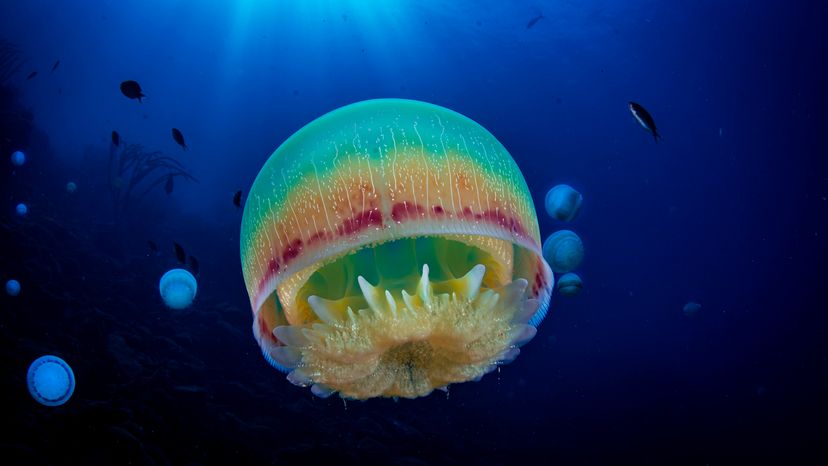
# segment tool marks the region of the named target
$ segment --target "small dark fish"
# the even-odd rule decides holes
[[[654,120],[647,110],[643,106],[631,101],[628,104],[631,112],[641,126],[648,131],[652,133],[656,142],[656,144],[661,137],[657,130]]]
[[[241,201],[242,191],[237,191],[234,195],[233,199],[233,203],[236,207],[240,207],[241,205]]]
[[[52,68],[51,67],[51,72],[53,72],[58,68],[60,64],[60,60],[57,60],[54,64]]]
[[[113,130],[111,134],[111,139],[114,146],[118,147],[120,143],[120,136],[118,132]]]
[[[172,128],[172,136],[176,143],[179,144],[184,150],[188,149],[184,139],[183,135],[180,130],[176,128]]]
[[[166,194],[170,195],[173,191],[174,187],[173,176],[169,175],[166,182],[165,186],[165,190]]]
[[[545,18],[545,17],[542,13],[537,16],[532,18],[527,24],[526,29],[529,29],[536,25],[541,19]]]
[[[123,81],[120,85],[120,89],[123,94],[127,97],[131,99],[136,99],[140,102],[142,102],[142,98],[147,96],[143,93],[140,85],[136,81],[129,80]]]
[[[158,252],[158,247],[153,241],[149,240],[147,242],[149,248],[151,252],[156,253]]]
[[[36,71],[32,71],[27,77],[27,78],[25,79],[30,80],[36,76],[37,76],[38,72]]]
[[[199,263],[197,259],[193,256],[189,256],[189,265],[194,275],[198,275],[199,273]]]
[[[177,259],[181,264],[186,264],[186,255],[184,250],[182,246],[176,242],[173,242],[174,247]]]

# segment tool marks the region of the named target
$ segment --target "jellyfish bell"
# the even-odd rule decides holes
[[[698,313],[702,307],[699,303],[690,301],[686,303],[683,308],[683,313],[688,317],[695,317]]]
[[[26,157],[24,153],[23,152],[18,150],[19,151],[14,151],[11,155],[10,160],[13,166],[19,167],[22,166],[25,162],[26,161]]]
[[[583,258],[584,252],[583,243],[575,232],[568,230],[560,230],[550,235],[543,244],[543,256],[550,265],[554,273],[567,273],[573,270],[579,266]]]
[[[583,200],[583,196],[577,191],[570,186],[565,184],[559,184],[550,189],[545,196],[545,207],[548,214],[555,219],[562,221],[570,221],[576,218],[580,211]]]
[[[18,216],[22,217],[26,216],[28,212],[28,208],[26,204],[22,203],[20,203],[16,206],[15,210]]]
[[[195,278],[188,270],[178,268],[167,271],[161,278],[159,284],[159,291],[163,300],[168,307],[179,310],[187,308],[192,304],[197,292],[197,283]]]
[[[538,223],[530,192],[517,165],[499,141],[476,122],[445,108],[413,100],[381,99],[356,103],[330,112],[305,126],[284,142],[266,162],[249,191],[241,228],[241,263],[254,317],[253,331],[267,361],[288,374],[288,380],[322,397],[336,393],[345,398],[399,397],[416,398],[448,384],[475,380],[517,357],[521,346],[533,338],[546,313],[554,278],[541,253]]]
[[[71,181],[66,184],[66,190],[69,194],[73,194],[77,189],[77,186],[75,182],[74,182]]]
[[[18,296],[21,290],[21,286],[19,282],[15,279],[11,279],[6,282],[5,288],[8,295],[13,297]]]
[[[46,355],[37,359],[30,365],[27,375],[27,383],[30,394],[37,402],[46,406],[60,406],[67,402],[73,394],[75,387],[75,378],[71,367],[61,358],[51,355]]]
[[[556,288],[559,293],[565,296],[574,296],[580,293],[583,286],[581,278],[576,273],[567,273],[558,278],[556,284]]]

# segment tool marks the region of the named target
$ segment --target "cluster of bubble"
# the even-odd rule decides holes
[[[556,289],[561,295],[570,296],[577,295],[581,290],[583,285],[580,277],[572,271],[578,267],[582,261],[584,254],[584,248],[581,239],[574,231],[564,229],[553,233],[544,241],[542,249],[543,255],[555,274],[562,274],[557,280]],[[545,209],[550,216],[560,221],[567,222],[575,219],[579,214],[583,200],[583,196],[569,185],[561,184],[555,186],[548,191],[545,198]]]
[[[74,374],[70,366],[61,358],[51,355],[43,355],[31,363],[27,375],[27,387],[34,400],[45,406],[53,407],[62,405],[68,401],[74,392],[75,386]],[[21,283],[15,279],[9,279],[5,285],[6,294],[14,298],[21,293]],[[10,160],[13,167],[22,167],[26,162],[27,157],[23,151],[18,150],[11,153]],[[26,203],[20,202],[15,207],[15,213],[21,218],[26,216],[30,210]],[[74,182],[68,182],[67,192],[72,193],[78,188]]]
[[[17,150],[12,153],[10,159],[11,164],[15,167],[20,167],[24,165],[26,161],[26,156],[24,152]],[[16,205],[15,210],[16,214],[20,217],[25,217],[28,212],[28,206],[24,203],[20,203]]]
[[[13,278],[7,281],[5,286],[6,292],[9,296],[14,297],[18,296],[21,290],[21,286],[19,282]],[[18,149],[11,154],[10,159],[12,166],[16,167],[20,167],[24,165],[26,161],[26,154]],[[15,213],[20,217],[25,217],[28,213],[28,206],[24,203],[18,203],[15,207]]]

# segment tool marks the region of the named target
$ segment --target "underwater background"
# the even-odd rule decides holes
[[[816,2],[746,1],[283,1],[31,1],[4,1],[0,7],[0,195],[0,281],[17,280],[21,290],[0,295],[0,452],[5,464],[113,464],[154,465],[367,463],[372,464],[821,464],[826,455],[828,301],[826,263],[828,196],[827,5]],[[542,238],[563,228],[575,230],[584,242],[583,290],[574,298],[553,294],[549,314],[518,359],[481,379],[418,399],[324,400],[289,382],[265,361],[251,331],[252,318],[238,251],[242,209],[232,203],[237,190],[245,196],[267,157],[296,130],[331,110],[360,100],[389,97],[421,100],[453,109],[481,124],[505,146],[523,172],[534,199]],[[72,397],[60,407],[41,406],[26,388],[29,364],[46,353],[59,356],[72,367],[77,383]],[[180,265],[173,242],[196,259],[198,295],[185,311],[166,307],[157,290],[161,274]],[[147,195],[124,198],[123,180],[111,164],[114,130],[119,134],[118,150],[157,159],[163,168],[147,180]],[[554,220],[544,211],[544,196],[552,185],[569,183],[585,197],[580,215],[568,224]],[[627,107],[628,100],[644,105],[658,124],[661,141],[642,130]],[[123,81],[137,80],[146,96],[139,104],[118,88]],[[174,141],[170,128],[181,129],[187,150]],[[15,150],[26,154],[22,166],[11,160]]]

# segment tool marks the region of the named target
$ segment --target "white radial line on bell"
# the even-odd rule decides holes
[[[295,224],[296,222],[296,229],[301,238],[302,232],[302,231],[298,217],[296,213],[293,204],[295,203],[289,203],[292,214],[294,218]],[[285,176],[284,170],[282,170],[281,173],[283,180],[284,185],[287,186],[289,185]],[[304,237],[303,239],[302,237],[303,241],[304,243]]]
[[[360,166],[360,168],[357,172],[359,177],[359,186],[362,198],[362,205],[360,213],[365,211],[365,191],[363,188],[363,171]],[[352,141],[352,145],[354,150],[354,154],[356,155],[358,160],[360,159],[359,154],[359,149],[358,145],[359,139],[359,135],[357,131],[357,126],[358,125],[354,124],[354,131],[355,135]],[[349,170],[352,170],[352,166],[350,162],[351,158],[351,154],[349,152]],[[352,171],[350,176],[353,177]],[[355,212],[351,212],[352,216]]]
[[[397,165],[398,152],[394,133],[393,128],[389,128],[389,132],[390,132],[394,150],[394,158],[392,164],[392,170],[394,181],[394,191],[396,194],[397,188],[397,172],[396,163]]]
[[[273,249],[273,244],[270,240],[270,234],[268,234],[267,230],[269,229],[265,228],[262,228],[265,232],[265,238],[267,238],[267,243],[269,247],[270,245],[270,253],[271,257],[274,254]],[[270,205],[270,199],[267,200],[268,206]],[[259,203],[261,203],[261,200],[259,200]]]
[[[255,247],[255,253],[258,262],[263,263],[267,265],[268,259],[262,251],[260,247]],[[256,197],[258,206],[258,210],[261,212],[262,211],[261,204],[261,198],[257,193]],[[270,215],[270,211],[268,213],[259,218],[264,218]],[[261,238],[259,236],[258,241],[261,242]],[[264,230],[268,229],[265,226]],[[268,201],[269,203],[269,198]]]
[[[374,193],[379,199],[383,222],[392,222],[390,215],[385,215],[386,213],[390,214],[391,210],[391,203],[396,195],[392,191],[391,196],[386,196],[379,192],[374,187]],[[383,157],[382,147],[377,147],[378,159],[380,162],[380,166],[382,169],[378,171],[379,184],[387,190],[388,189],[386,168],[388,164],[383,159],[387,157],[388,152],[387,145],[386,148],[386,157]],[[370,161],[369,163],[369,174],[370,172]],[[372,189],[373,187],[373,176],[372,178]]]
[[[466,153],[471,161],[472,171],[472,175],[474,179],[475,187],[476,194],[478,202],[478,212],[482,212],[482,205],[480,195],[479,183],[478,180],[477,171],[479,168],[475,162],[474,164],[474,159],[469,151],[465,138],[461,133],[460,137],[463,143]]]
[[[284,246],[285,242],[283,242],[282,237],[279,230],[278,225],[274,225],[274,231],[276,235],[277,239],[279,243],[280,249],[284,249]]]
[[[481,143],[481,146],[483,150],[484,154],[484,158],[487,162],[489,165],[490,169],[492,169],[488,154],[485,145],[485,143]],[[489,193],[490,189],[486,189],[486,193],[487,209],[486,207],[487,212],[490,212],[491,210],[489,195]]]
[[[426,171],[425,182],[425,195],[426,203],[430,202],[429,193],[429,179],[430,173],[429,166],[427,158],[425,154],[424,144],[421,136],[417,128],[417,123],[416,120],[413,124],[414,130],[419,140],[421,147],[421,155],[423,159],[423,167]],[[426,212],[427,214],[427,207]]]
[[[318,170],[314,160],[312,158],[311,162],[314,169],[314,173],[316,181],[319,197],[322,203],[322,210],[324,211],[329,231],[334,231],[331,222],[329,218],[328,211],[325,202],[323,193],[321,188],[321,184],[319,179]],[[314,219],[314,228],[317,228],[316,224]]]
[[[313,225],[313,230],[314,232],[318,232],[319,231],[317,223],[314,216],[311,215],[310,218],[312,219]],[[312,234],[309,229],[307,233],[309,238]]]
[[[338,169],[335,168],[340,178],[342,184],[342,188],[346,194],[345,195],[348,203],[349,209],[349,213],[352,214],[354,213],[350,194],[350,190],[343,176],[341,168]],[[339,166],[341,167],[341,162]],[[351,177],[351,181],[353,181],[352,179]],[[350,166],[349,169],[350,171]]]
[[[435,115],[439,124],[441,128],[440,138],[440,142],[443,152],[445,159],[448,172],[449,180],[449,187],[450,197],[452,209],[452,215],[456,214],[457,211],[455,206],[453,184],[456,184],[452,173],[450,160],[445,145],[444,140],[445,128],[443,124],[439,115]]]
[[[371,183],[371,189],[373,193],[377,192],[374,181],[372,167],[371,169],[370,154],[366,154],[366,160],[368,168],[369,175]],[[380,155],[381,157],[381,149],[378,148]]]

